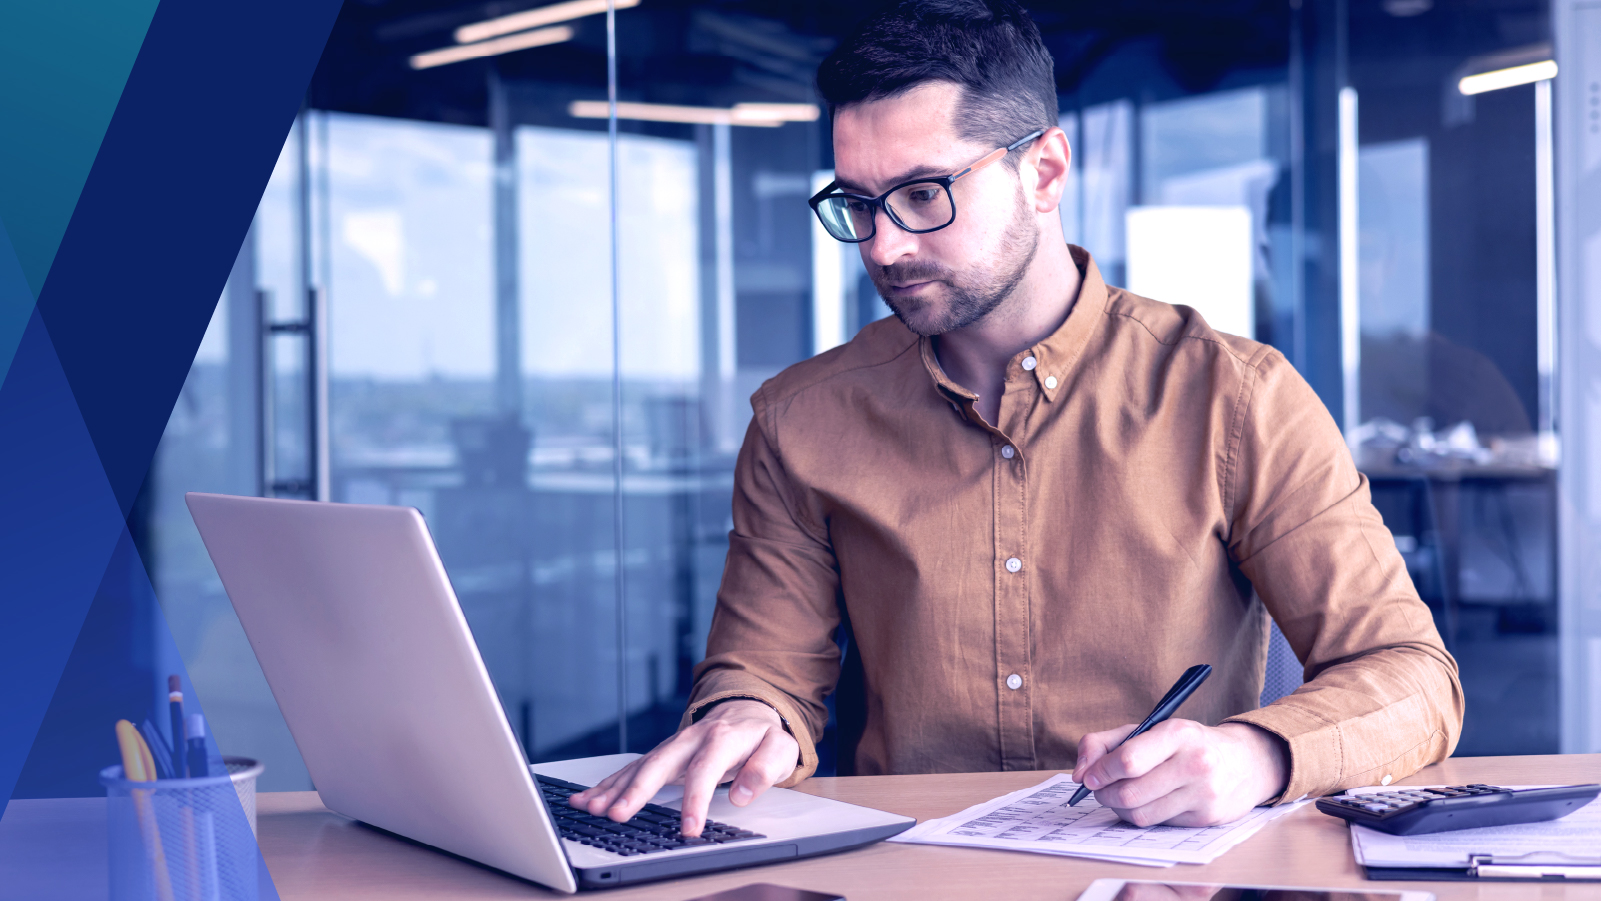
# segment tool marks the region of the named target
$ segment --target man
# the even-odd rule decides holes
[[[809,776],[840,666],[836,633],[847,620],[860,657],[865,721],[853,763],[859,774],[1070,768],[1101,802],[1135,824],[1206,825],[1234,820],[1256,805],[1402,777],[1449,754],[1460,732],[1463,700],[1455,669],[1325,407],[1276,350],[1210,329],[1197,314],[1108,287],[1087,253],[1064,244],[1058,212],[1071,152],[1057,119],[1053,64],[1031,20],[1010,0],[908,0],[871,18],[823,63],[818,83],[832,110],[837,182],[812,202],[834,237],[857,242],[869,274],[897,317],[870,325],[848,344],[790,368],[761,387],[736,471],[734,530],[707,651],[681,732],[572,803],[622,821],[667,782],[684,782],[684,832],[697,835],[713,789],[730,777],[733,804]],[[1306,667],[1307,683],[1292,695],[1256,710],[1271,614]],[[1186,667],[1209,662],[1216,672],[1172,720],[1112,751]]]

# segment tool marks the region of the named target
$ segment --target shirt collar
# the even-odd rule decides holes
[[[1049,401],[1065,390],[1090,334],[1106,308],[1108,289],[1090,253],[1071,243],[1068,248],[1081,274],[1079,293],[1062,325],[1053,333],[1013,357],[1007,365],[1006,382],[1030,377]],[[922,361],[938,389],[951,402],[964,405],[976,399],[976,394],[950,380],[939,364],[930,338],[925,336],[919,340]],[[1031,357],[1035,362],[1031,368],[1026,363]]]

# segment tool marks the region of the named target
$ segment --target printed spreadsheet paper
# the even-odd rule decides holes
[[[1357,825],[1351,827],[1354,856],[1360,865],[1385,867],[1460,868],[1469,866],[1471,854],[1488,854],[1500,862],[1593,864],[1601,860],[1601,799],[1597,799],[1554,821],[1468,829],[1409,836],[1395,836]],[[1347,790],[1350,795],[1390,791],[1390,788],[1369,787]],[[1509,786],[1514,789],[1545,786]]]
[[[1256,808],[1239,821],[1221,826],[1197,828],[1169,826],[1138,827],[1120,820],[1114,812],[1099,805],[1091,796],[1074,808],[1067,805],[1078,784],[1062,773],[1039,784],[975,806],[949,817],[925,821],[888,841],[1004,849],[1062,855],[1162,867],[1178,863],[1207,864],[1272,821],[1306,802],[1299,802],[1272,808]]]

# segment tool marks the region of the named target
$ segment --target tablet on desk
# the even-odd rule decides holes
[[[1099,879],[1094,882],[1079,896],[1078,901],[1434,901],[1434,894],[1422,891],[1386,891],[1339,889],[1324,889],[1309,887],[1239,886],[1147,880]]]

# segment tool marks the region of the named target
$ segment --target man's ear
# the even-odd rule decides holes
[[[1037,140],[1030,158],[1037,175],[1032,192],[1032,200],[1035,211],[1040,214],[1055,212],[1059,206],[1069,178],[1072,151],[1064,131],[1057,127],[1052,127]]]

